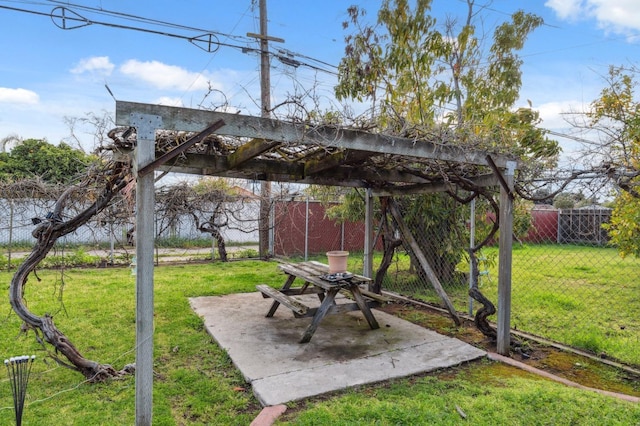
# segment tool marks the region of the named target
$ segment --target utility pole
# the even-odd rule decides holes
[[[267,24],[268,22],[266,0],[259,0],[260,27],[260,34],[247,33],[247,36],[258,38],[260,41],[261,61],[260,66],[261,80],[261,117],[266,118],[270,118],[271,105],[270,98],[270,74],[269,41],[280,42],[284,42],[284,39],[268,36]],[[266,258],[270,253],[270,247],[269,240],[271,223],[270,219],[271,213],[271,181],[262,181],[261,186],[260,215],[259,224],[259,253],[261,258]]]

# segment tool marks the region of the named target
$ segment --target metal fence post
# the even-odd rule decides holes
[[[113,220],[109,220],[109,229],[110,249],[110,254],[109,254],[111,266],[115,264],[115,242],[113,224]]]
[[[471,201],[470,208],[470,238],[469,245],[470,249],[469,254],[469,289],[473,288],[474,277],[476,272],[474,266],[478,264],[472,261],[471,257],[472,255],[472,251],[475,245],[475,229],[476,225],[475,220],[475,212],[476,200],[475,198]],[[468,298],[468,314],[473,317],[473,299],[470,295]]]
[[[364,249],[363,275],[370,278],[373,278],[373,251],[374,247],[373,228],[373,195],[372,191],[369,187],[366,191],[365,206],[365,226]]]
[[[305,206],[306,206],[305,215],[305,225],[304,246],[304,258],[306,262],[308,259],[308,251],[309,229],[309,198],[307,195]]]
[[[7,269],[11,271],[12,255],[12,245],[13,237],[14,215],[14,206],[13,199],[9,199],[9,208],[10,212],[9,223],[9,231],[7,255],[8,258]]]
[[[135,384],[136,418],[136,426],[150,426],[152,422],[153,365],[154,270],[155,202],[154,177],[153,172],[140,176],[137,171],[155,160],[155,130],[162,127],[162,118],[154,115],[140,114],[131,114],[131,125],[137,128],[137,146],[135,151],[136,195],[136,255],[137,259],[136,286],[136,376]]]

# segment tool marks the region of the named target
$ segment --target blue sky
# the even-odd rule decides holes
[[[208,0],[169,1],[165,0],[0,1],[0,25],[2,60],[0,64],[0,139],[14,134],[24,138],[45,138],[53,143],[65,140],[91,150],[95,141],[85,128],[76,127],[78,141],[69,139],[70,130],[65,118],[83,117],[88,113],[114,113],[115,103],[105,84],[118,100],[195,107],[201,104],[209,86],[215,90],[205,103],[206,107],[226,103],[233,110],[259,115],[259,58],[255,52],[243,52],[242,47],[259,47],[245,34],[259,32],[257,0],[216,1]],[[505,19],[515,10],[521,8],[542,16],[546,22],[530,38],[522,54],[524,77],[521,106],[529,99],[544,119],[543,127],[566,133],[569,127],[562,121],[562,112],[581,109],[596,97],[604,84],[602,79],[609,65],[635,65],[640,52],[640,3],[636,0],[496,0],[490,1],[476,0],[477,5],[485,4],[484,23],[489,28]],[[331,103],[335,76],[316,68],[334,71],[343,53],[345,32],[342,27],[348,5],[356,4],[368,11],[371,18],[375,17],[380,1],[302,1],[268,0],[269,34],[285,39],[285,43],[271,43],[271,49],[309,65],[296,67],[275,60],[271,65],[272,105],[276,105],[289,95],[313,90],[324,105]],[[461,0],[433,0],[433,15],[442,23],[446,16],[463,16],[465,5]],[[224,46],[211,53],[195,46],[184,38],[193,37],[213,31]],[[52,19],[48,14],[60,15],[63,6],[68,17],[74,12],[93,24],[74,29],[60,30],[61,19]],[[131,19],[134,16],[191,28],[169,27]],[[168,35],[126,29],[122,26],[143,28]],[[67,20],[67,25],[77,25],[78,21]],[[9,8],[28,10],[35,13],[16,11]]]

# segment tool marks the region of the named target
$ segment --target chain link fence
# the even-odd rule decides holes
[[[608,209],[592,206],[582,209],[560,210],[547,206],[524,204],[516,206],[512,270],[512,328],[640,367],[640,260],[634,257],[622,258],[610,243],[602,225],[608,221],[611,213]],[[478,244],[493,224],[493,215],[487,211],[487,206],[457,203],[450,197],[424,196],[399,198],[402,217],[440,281],[456,310],[465,313],[474,313],[480,306],[469,298],[470,274],[469,248]],[[338,223],[327,218],[321,202],[303,201],[275,201],[273,212],[273,248],[276,256],[305,258],[332,250],[346,250],[352,252],[349,269],[360,273],[363,267],[364,223]],[[402,244],[394,252],[392,261],[383,280],[383,289],[440,306],[443,302],[421,269],[411,247],[393,226],[390,235],[378,231],[375,240],[374,273],[381,264],[383,238],[402,238]],[[33,244],[33,221],[46,216],[50,206],[43,200],[2,200],[0,204],[0,258],[10,259]],[[57,249],[70,251],[79,244],[96,249],[107,261],[116,255],[131,256],[136,252],[130,244],[133,221],[110,220],[107,213],[65,238]],[[497,306],[498,274],[497,235],[477,253],[479,290]],[[195,240],[208,237],[194,228],[186,216],[156,238]],[[226,238],[244,245],[257,243],[257,228],[252,233],[226,234]],[[211,240],[210,255],[214,254],[214,244]]]
[[[58,256],[88,255],[95,259],[95,264],[103,266],[109,264],[127,264],[132,262],[135,251],[134,243],[135,217],[116,214],[110,210],[95,217],[89,222],[59,240],[53,248],[51,255]],[[53,200],[37,199],[0,199],[0,268],[15,268],[36,243],[32,234],[39,221],[46,220],[54,204]],[[184,260],[213,258],[217,257],[217,244],[210,234],[204,233],[197,229],[191,216],[187,215],[177,217],[170,226],[165,226],[163,215],[156,215],[156,253],[158,262],[161,256],[175,258],[184,257]],[[257,218],[252,220],[245,218],[236,219],[230,218],[221,232],[231,252],[231,257],[258,257]]]
[[[559,210],[550,206],[526,205],[515,207],[512,276],[512,328],[625,363],[640,367],[640,260],[634,257],[622,258],[611,244],[601,225],[609,220],[611,211],[603,207],[591,206],[579,209]],[[467,250],[470,246],[472,229],[486,229],[493,217],[481,208],[476,209],[474,217],[470,206],[453,203],[437,206],[446,218],[445,223],[435,220],[427,208],[421,216],[414,211],[424,202],[404,200],[403,217],[414,233],[457,311],[471,313],[481,306],[469,299],[469,256]],[[429,281],[422,277],[409,247],[404,245],[396,251],[384,283],[385,289],[443,307],[442,301]],[[479,290],[497,306],[498,280],[498,251],[497,237],[477,253]]]
[[[363,252],[365,230],[364,223],[346,222],[338,222],[327,217],[325,213],[325,206],[320,202],[308,200],[302,201],[277,201],[274,206],[274,255],[282,257],[302,257],[306,259],[311,255],[323,254],[328,251],[335,250],[344,250],[354,252]]]

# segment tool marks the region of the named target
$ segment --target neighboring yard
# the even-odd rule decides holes
[[[640,423],[640,407],[635,404],[563,386],[497,363],[484,360],[441,372],[355,389],[290,405],[280,423],[302,425],[332,425],[461,424],[463,414],[470,424],[563,424],[624,425]],[[187,297],[255,291],[255,283],[266,283],[277,287],[283,282],[274,262],[244,261],[240,262],[161,266],[156,268],[155,301],[155,348],[154,425],[248,425],[262,409],[225,353],[211,339],[204,329],[202,322],[190,309]],[[40,283],[32,275],[25,296],[33,312],[53,312],[58,326],[87,357],[119,368],[135,359],[135,284],[129,268],[107,269],[69,269],[61,280],[60,272],[39,270]],[[135,414],[133,376],[98,385],[84,384],[81,375],[47,361],[31,332],[26,336],[20,334],[20,323],[5,299],[0,327],[0,358],[32,353],[38,356],[29,384],[24,423],[29,425],[132,424]],[[583,377],[589,379],[588,385],[640,396],[640,386],[637,379],[587,360],[539,350],[548,360],[562,359],[570,379],[578,381]],[[447,318],[424,310],[399,305],[391,309],[404,318],[480,345],[484,344],[469,326],[455,329]],[[0,424],[13,424],[11,391],[6,376],[0,376]],[[0,275],[7,291],[11,274],[3,271]],[[554,372],[562,373],[562,368],[556,363]]]

